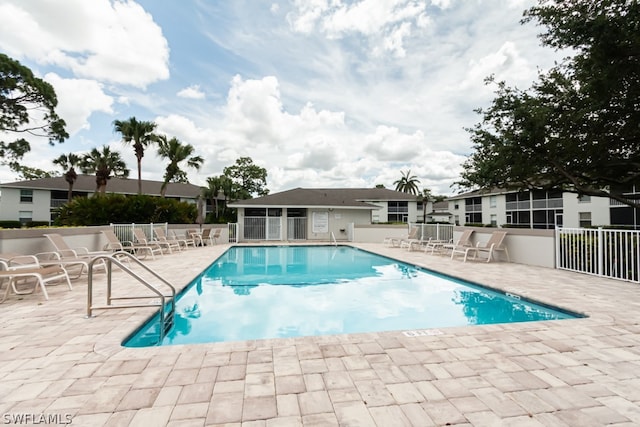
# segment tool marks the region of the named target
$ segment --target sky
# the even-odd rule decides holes
[[[543,29],[533,23],[521,24],[522,12],[536,3],[532,0],[232,0],[132,0],[0,0],[0,51],[17,60],[53,86],[58,98],[57,112],[66,122],[70,139],[51,148],[45,139],[33,140],[22,164],[62,174],[63,170],[51,161],[62,154],[86,152],[107,145],[121,153],[134,179],[138,174],[133,147],[124,145],[113,129],[113,121],[131,118],[156,122],[158,132],[192,145],[205,162],[199,172],[185,167],[191,184],[206,185],[206,177],[216,176],[242,156],[267,170],[267,187],[271,193],[297,188],[366,188],[381,184],[390,189],[405,171],[420,179],[419,187],[438,195],[455,195],[463,161],[473,152],[467,130],[482,119],[474,110],[490,106],[496,87],[484,83],[489,75],[524,89],[563,55],[541,44],[537,36]],[[149,147],[142,161],[142,179],[162,180],[166,163]],[[5,166],[0,166],[0,183],[19,179]]]

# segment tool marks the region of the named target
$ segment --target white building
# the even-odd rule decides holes
[[[394,223],[421,222],[423,217],[422,205],[417,196],[383,188],[335,189],[308,189],[298,188],[252,199],[235,201],[228,206],[238,209],[239,240],[328,240],[334,237],[338,240],[347,240],[350,225],[362,225],[380,223]],[[430,208],[431,202],[426,207]]]
[[[545,229],[553,229],[557,225],[571,228],[595,226],[640,226],[638,210],[605,197],[578,196],[574,193],[555,191],[536,190],[519,192],[494,189],[490,191],[473,191],[448,198],[449,210],[453,216],[453,223],[457,225],[485,225]],[[635,188],[631,188],[625,194],[635,193]]]
[[[68,201],[68,184],[63,177],[54,177],[0,184],[0,220],[9,221],[19,221],[23,224],[29,222],[51,222],[55,217],[57,209]],[[195,203],[202,191],[201,187],[186,183],[168,183],[165,197]],[[106,192],[113,193],[135,195],[138,191],[138,179],[125,179],[113,177],[108,182]],[[73,197],[88,197],[96,192],[96,177],[92,175],[79,175],[73,187]],[[161,181],[156,181],[142,180],[142,194],[160,196]]]

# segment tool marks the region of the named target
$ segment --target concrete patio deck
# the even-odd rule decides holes
[[[152,313],[152,308],[99,311],[94,318],[86,319],[86,280],[74,281],[74,290],[50,286],[50,301],[45,301],[40,293],[19,299],[13,294],[0,307],[0,424],[59,425],[69,421],[78,426],[398,426],[635,426],[640,425],[640,285],[566,272],[515,264],[467,262],[375,244],[357,244],[362,248],[590,316],[582,319],[450,328],[440,328],[441,335],[407,337],[402,331],[137,349],[120,347],[120,342]],[[228,244],[185,251],[148,262],[149,266],[182,288],[227,248]],[[120,271],[113,275],[117,288],[138,288]]]

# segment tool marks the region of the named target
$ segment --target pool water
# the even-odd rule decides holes
[[[137,347],[336,334],[425,329],[470,325],[576,318],[570,313],[535,304],[476,285],[348,246],[253,246],[249,247],[232,247],[214,262],[177,297],[174,326],[161,341],[156,314],[123,344],[128,347]]]

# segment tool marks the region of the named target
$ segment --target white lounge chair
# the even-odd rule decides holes
[[[145,234],[143,230],[138,228],[134,228],[133,231],[136,244],[153,247],[155,249],[153,250],[160,249],[160,253],[164,253],[165,249],[168,253],[172,253],[171,249],[172,245],[167,242],[163,242],[156,240],[148,239]]]
[[[458,250],[470,247],[474,247],[471,241],[471,237],[473,234],[473,229],[465,229],[457,241],[450,243],[445,243],[438,246],[439,252],[442,252]],[[425,252],[427,249],[425,247]],[[433,247],[432,252],[433,254]]]
[[[71,291],[72,287],[67,271],[59,265],[41,266],[36,257],[31,255],[18,255],[3,259],[0,259],[0,289],[5,282],[7,282],[7,287],[4,293],[0,298],[0,303],[5,301],[11,291],[17,295],[22,295],[34,293],[39,288],[40,288],[46,301],[49,297],[45,286],[56,282],[65,283]],[[17,286],[23,284],[33,284],[33,288],[29,291],[19,290]]]
[[[419,238],[418,233],[419,235],[420,227],[412,227],[408,233],[407,237],[386,237],[383,241],[384,244],[387,244],[392,247],[401,247],[404,241],[409,242],[415,240]]]
[[[55,251],[59,253],[61,257],[92,257],[98,255],[102,255],[112,253],[108,251],[90,251],[85,247],[72,248],[64,239],[61,234],[53,233],[49,234],[43,234],[50,242],[54,247]]]
[[[195,248],[196,246],[195,240],[193,238],[187,237],[190,235],[187,233],[185,233],[185,237],[179,237],[172,229],[169,233],[171,239],[174,240],[178,241],[181,245],[183,245],[185,249],[189,247],[189,245],[190,245]]]
[[[172,250],[180,251],[187,248],[181,244],[180,241],[168,238],[165,232],[163,227],[155,227],[153,230],[156,236],[156,240],[160,242],[166,242]]]
[[[148,245],[140,244],[129,241],[120,241],[120,240],[113,230],[102,230],[103,235],[107,238],[108,243],[104,247],[105,250],[116,251],[125,251],[134,255],[138,258],[144,258],[149,255],[154,259],[156,253],[162,255],[162,250],[158,247],[153,247]]]
[[[483,244],[479,242],[477,246],[467,247],[461,247],[452,250],[451,258],[453,259],[457,254],[465,256],[463,260],[465,263],[469,255],[472,255],[472,259],[476,259],[481,253],[487,254],[487,258],[486,262],[490,262],[492,260],[494,252],[499,251],[504,251],[509,262],[510,258],[506,247],[503,243],[507,232],[503,231],[494,231],[487,242]]]

